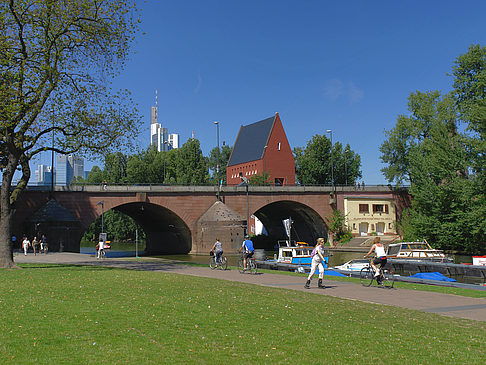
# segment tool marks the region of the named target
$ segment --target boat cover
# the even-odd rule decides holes
[[[442,274],[438,272],[428,272],[426,273],[417,273],[413,275],[409,276],[411,277],[429,280],[444,281],[451,282],[455,282],[456,280],[445,276]]]
[[[324,273],[325,275],[334,276],[345,277],[347,276],[343,274],[332,270],[326,270],[325,268]]]

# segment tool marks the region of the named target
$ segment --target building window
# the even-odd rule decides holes
[[[277,150],[280,151],[281,144],[280,141],[277,145]]]
[[[369,205],[367,204],[359,204],[359,213],[369,213]]]
[[[356,230],[356,223],[353,223],[353,230]]]
[[[392,229],[392,223],[389,223],[389,229]]]
[[[385,211],[384,205],[382,204],[373,204],[373,213],[384,213]]]

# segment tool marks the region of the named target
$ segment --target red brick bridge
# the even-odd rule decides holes
[[[286,237],[282,220],[291,217],[299,240],[314,243],[317,237],[327,237],[327,219],[331,216],[333,208],[342,209],[344,196],[359,194],[370,196],[394,198],[399,212],[404,191],[398,191],[386,186],[368,187],[364,190],[357,191],[352,187],[337,187],[333,199],[331,194],[333,187],[281,186],[249,186],[247,191],[245,186],[224,186],[221,190],[221,202],[217,202],[217,186],[131,186],[119,185],[97,186],[83,186],[55,187],[52,192],[49,187],[29,187],[16,204],[13,232],[20,238],[24,233],[32,236],[37,232],[47,233],[50,249],[79,252],[81,238],[89,226],[104,212],[114,209],[131,216],[142,227],[146,235],[146,251],[152,253],[207,253],[218,236],[226,246],[230,245],[229,251],[236,249],[243,239],[247,214],[257,216],[270,234],[276,237]],[[58,217],[61,210],[63,219],[43,218],[38,214],[55,201]]]

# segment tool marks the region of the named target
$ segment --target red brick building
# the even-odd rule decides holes
[[[227,185],[237,185],[241,183],[243,177],[249,179],[256,175],[262,175],[265,170],[268,175],[270,183],[277,185],[295,185],[295,161],[278,113],[274,116],[245,126],[241,126],[227,166]]]

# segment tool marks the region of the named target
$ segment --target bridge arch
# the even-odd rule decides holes
[[[175,213],[171,210],[163,206],[151,203],[143,202],[132,202],[119,205],[112,208],[133,218],[143,229],[146,235],[146,252],[149,254],[186,254],[190,252],[192,248],[192,236],[191,231],[185,222]]]
[[[328,228],[323,218],[312,208],[300,202],[289,200],[281,200],[265,205],[258,209],[254,214],[262,223],[270,236],[282,239],[286,239],[287,235],[283,224],[283,220],[289,218],[293,219],[292,239],[299,241],[304,241],[310,244],[315,244],[317,238],[322,237],[327,238]]]

